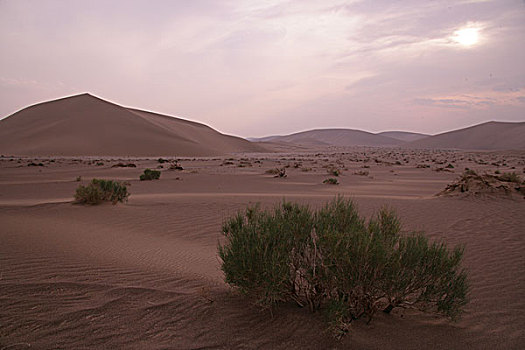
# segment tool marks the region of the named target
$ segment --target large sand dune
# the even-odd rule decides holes
[[[460,149],[471,150],[521,150],[525,149],[525,122],[516,123],[504,122],[489,122],[466,128],[439,134],[409,143],[409,147],[420,148]]]
[[[183,171],[164,170],[159,181],[139,181],[138,177],[145,167],[154,168],[160,164],[154,159],[132,160],[137,168],[113,168],[120,159],[62,158],[0,158],[0,348],[11,349],[108,349],[482,349],[520,349],[525,341],[524,260],[525,199],[512,197],[480,198],[434,197],[466,167],[480,172],[521,171],[525,165],[525,154],[521,152],[448,152],[377,149],[364,151],[360,148],[354,151],[337,153],[238,155],[233,159],[189,158],[180,160]],[[333,339],[320,313],[311,315],[307,309],[288,304],[270,311],[261,311],[225,284],[216,251],[223,220],[248,205],[258,202],[266,208],[286,199],[318,206],[338,194],[354,198],[364,216],[369,216],[385,204],[396,208],[407,230],[424,230],[432,239],[465,245],[465,262],[471,282],[470,302],[462,319],[455,324],[422,312],[398,309],[389,315],[379,313],[369,325],[363,320],[352,322],[348,334],[340,340]],[[71,201],[75,188],[94,177],[129,181],[131,195],[127,204],[91,206],[74,205]],[[338,186],[323,185],[329,166],[343,169]],[[288,178],[275,178],[264,171],[277,167],[287,167]],[[443,169],[449,163],[455,167]]]
[[[263,150],[261,146],[253,144],[243,139],[222,134],[205,125],[181,119],[123,107],[103,100],[88,94],[83,94],[39,104],[26,108],[0,121],[0,154],[23,155],[97,156],[161,156],[166,155],[189,156],[204,156],[217,155],[235,152],[253,152]]]

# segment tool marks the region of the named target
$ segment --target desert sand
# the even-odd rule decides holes
[[[525,341],[525,274],[525,200],[520,196],[460,197],[435,197],[467,167],[479,172],[514,171],[524,175],[525,152],[449,152],[369,148],[353,148],[343,151],[306,153],[238,154],[223,157],[177,158],[184,170],[173,170],[151,158],[93,157],[0,157],[0,349],[50,348],[207,349],[217,348],[330,349],[519,349]],[[352,323],[348,334],[339,341],[330,334],[321,314],[311,314],[291,303],[270,312],[260,310],[224,283],[216,250],[221,238],[221,222],[254,202],[268,208],[285,198],[318,207],[338,194],[354,199],[364,215],[369,216],[385,204],[394,207],[402,218],[405,231],[422,230],[433,239],[466,245],[464,266],[468,269],[471,283],[470,302],[462,319],[455,324],[430,314],[407,310],[396,310],[391,315],[380,314],[369,324],[360,320]],[[75,188],[95,177],[129,181],[131,196],[126,204],[89,206],[73,204]],[[161,167],[162,175],[159,181],[137,181],[144,168]],[[332,167],[342,170],[338,185],[322,185]],[[265,172],[270,169],[285,167],[288,177],[279,179]],[[136,168],[112,167],[120,162],[136,164]]]
[[[94,155],[117,156],[160,156],[174,154],[188,156],[200,156],[221,155],[232,152],[259,152],[265,150],[259,145],[253,144],[241,138],[222,134],[203,124],[160,114],[120,106],[86,93],[34,105],[23,109],[5,118],[0,121],[0,153],[6,154],[42,156],[42,155],[57,156],[90,156]]]

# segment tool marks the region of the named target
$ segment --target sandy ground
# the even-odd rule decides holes
[[[160,165],[156,159],[22,158],[0,157],[0,349],[101,348],[156,349],[258,348],[293,349],[347,348],[370,349],[519,349],[525,341],[525,236],[525,201],[521,198],[445,198],[433,196],[452,182],[465,167],[481,171],[515,171],[523,175],[525,152],[478,153],[353,149],[309,154],[247,154],[221,158],[180,159],[183,171],[168,170],[164,162],[160,181],[140,182],[137,177],[146,167],[155,168]],[[378,315],[369,326],[363,320],[352,323],[350,331],[341,341],[332,338],[320,314],[312,314],[291,304],[276,309],[273,313],[258,310],[224,283],[216,250],[223,220],[249,204],[274,205],[284,198],[318,206],[338,194],[353,198],[366,217],[384,205],[395,206],[407,230],[423,230],[434,239],[444,239],[451,245],[466,244],[465,263],[473,287],[464,317],[456,323],[415,311],[399,310],[390,315]],[[127,204],[86,206],[72,204],[72,197],[76,187],[94,177],[129,181],[131,195]],[[337,186],[322,184],[330,167],[342,170]],[[287,178],[274,178],[265,171],[286,166]],[[135,163],[137,168],[112,168],[117,162]]]

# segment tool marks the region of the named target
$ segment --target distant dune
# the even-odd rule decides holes
[[[418,133],[409,132],[401,131],[389,131],[385,132],[378,133],[375,135],[380,135],[396,139],[402,141],[409,142],[418,140],[423,139],[430,136],[430,135]]]
[[[363,131],[350,129],[325,129],[311,130],[284,136],[270,136],[259,138],[250,138],[249,140],[271,146],[267,143],[274,143],[282,145],[289,144],[313,147],[332,146],[364,146],[387,147],[396,146],[427,149],[452,149],[475,150],[520,150],[525,149],[525,122],[489,122],[433,136],[419,133],[399,131],[388,131],[375,134]]]
[[[411,142],[406,145],[412,148],[429,148],[452,149],[477,150],[518,150],[525,149],[525,122],[512,123],[510,122],[489,122],[462,129],[444,133]]]
[[[263,147],[240,138],[222,134],[205,125],[181,119],[120,106],[88,94],[82,94],[38,104],[24,109],[0,121],[0,154],[23,155],[92,156],[158,156],[163,155],[192,156],[210,156],[238,152],[255,152],[266,151]]]
[[[256,139],[251,139],[261,142],[283,142],[311,146],[340,146],[344,147],[355,146],[397,146],[405,142],[393,138],[358,130],[346,129],[317,129],[284,136],[272,136]]]

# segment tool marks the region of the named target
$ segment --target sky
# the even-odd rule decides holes
[[[525,0],[318,0],[266,0],[262,1],[210,0],[150,1],[128,0],[0,0],[0,119],[34,103],[86,92],[122,105],[157,112],[204,123],[224,133],[245,137],[285,134],[317,128],[350,128],[373,132],[400,130],[434,134],[489,121],[525,121]]]

